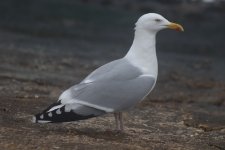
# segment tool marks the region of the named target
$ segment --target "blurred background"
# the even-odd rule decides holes
[[[140,1],[134,0],[129,1],[123,0],[83,0],[79,1],[69,0],[65,1],[59,0],[41,0],[37,1],[33,0],[9,0],[0,2],[0,64],[1,72],[0,77],[9,77],[41,82],[55,84],[62,84],[65,88],[78,82],[94,69],[109,61],[123,57],[129,49],[133,39],[134,31],[134,24],[140,16],[146,13],[153,12],[161,14],[171,21],[178,22],[184,26],[185,32],[181,33],[168,30],[160,32],[157,37],[157,53],[159,61],[159,83],[156,88],[167,90],[169,89],[182,91],[184,99],[188,101],[195,101],[193,97],[187,96],[190,91],[190,96],[194,96],[201,101],[210,101],[215,102],[215,98],[209,100],[208,96],[216,96],[220,104],[224,102],[224,89],[216,90],[212,90],[213,86],[220,87],[225,77],[225,63],[224,59],[225,53],[225,27],[225,1],[221,0],[192,0],[150,1],[144,0]],[[192,90],[192,88],[187,88],[186,84],[198,84],[202,85],[188,85],[189,86],[199,86],[204,89],[204,93],[199,94],[199,90]],[[174,92],[168,91],[167,98],[176,97]],[[173,84],[164,80],[175,78]],[[161,90],[155,90],[157,98]],[[179,82],[189,82],[179,84]],[[61,80],[56,83],[55,80]]]
[[[26,143],[27,139],[19,142],[15,139],[22,134],[26,137],[36,139],[43,136],[43,131],[53,135],[52,130],[48,131],[44,126],[35,126],[29,122],[29,118],[56,100],[61,92],[74,84],[79,82],[94,69],[110,61],[124,56],[132,43],[134,32],[134,24],[141,15],[151,12],[159,13],[169,20],[183,25],[185,32],[177,32],[169,30],[161,31],[157,36],[157,51],[159,66],[159,75],[156,87],[146,100],[128,115],[137,117],[136,122],[127,116],[127,127],[141,129],[132,134],[142,132],[143,128],[152,131],[152,127],[160,128],[151,132],[151,136],[165,137],[163,146],[171,148],[182,146],[186,149],[199,149],[204,148],[212,149],[216,147],[225,148],[224,138],[225,116],[225,33],[225,0],[219,0],[116,0],[1,0],[0,5],[0,111],[1,133],[0,138],[3,142],[0,147],[9,148],[9,139],[14,147],[18,149],[18,145]],[[148,138],[132,141],[142,147],[148,148],[148,142],[155,146],[157,142],[152,141]],[[78,127],[78,134],[90,137],[87,127],[91,121]],[[170,132],[173,129],[177,138],[172,142],[173,146],[166,144],[171,135],[164,136],[165,131]],[[159,123],[168,120],[172,122],[182,122],[183,127],[176,123],[171,126],[163,126]],[[199,133],[194,139],[201,139],[192,141],[188,144],[185,139],[195,132]],[[147,125],[151,127],[139,126],[143,116],[149,116]],[[100,138],[104,140],[108,135],[100,132],[93,132],[100,137],[91,136],[97,139]],[[47,126],[54,131],[61,134],[59,126]],[[33,150],[36,141],[31,141],[27,146]],[[127,142],[121,137],[122,144],[121,148],[130,148],[123,144]],[[112,119],[111,116],[101,119],[101,123],[105,126],[105,119]],[[34,132],[38,136],[28,135],[26,130]],[[30,129],[18,131],[17,127],[25,127]],[[100,126],[92,126],[97,130]],[[183,132],[176,133],[178,129]],[[162,112],[161,117],[157,112]],[[114,137],[109,137],[112,142]],[[192,128],[186,130],[186,126]],[[197,130],[202,131],[201,135]],[[49,139],[45,141],[51,143]],[[144,140],[142,144],[139,140]],[[64,143],[65,146],[71,147]]]

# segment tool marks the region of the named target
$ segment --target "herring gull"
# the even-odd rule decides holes
[[[124,131],[122,113],[123,112],[133,107],[144,99],[151,91],[154,87],[157,79],[158,71],[158,67],[155,44],[156,42],[156,35],[158,31],[168,28],[183,32],[183,27],[180,25],[169,21],[160,15],[155,13],[149,13],[140,17],[136,23],[134,39],[131,47],[128,52],[123,58],[112,61],[98,68],[88,75],[84,80],[68,89],[61,94],[57,102],[52,104],[42,112],[33,117],[33,122],[38,123],[44,123],[67,122],[82,120],[103,115],[107,113],[114,113],[116,122],[116,129],[120,131]]]

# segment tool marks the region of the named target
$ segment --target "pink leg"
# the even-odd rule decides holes
[[[119,116],[120,128],[121,131],[124,131],[124,127],[123,123],[122,112],[119,112]]]
[[[116,124],[116,130],[120,131],[124,131],[123,120],[122,116],[122,112],[117,112],[115,113],[114,113]]]
[[[119,113],[114,113],[116,125],[116,130],[120,131],[118,130],[120,130],[119,117]]]

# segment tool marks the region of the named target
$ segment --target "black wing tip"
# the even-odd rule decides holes
[[[69,122],[83,120],[95,117],[97,117],[97,116],[93,114],[87,115],[83,115],[77,114],[77,113],[73,111],[67,112],[65,110],[65,106],[64,106],[60,108],[59,108],[62,113],[61,114],[57,114],[56,111],[59,109],[55,110],[51,111],[52,112],[47,112],[46,110],[41,113],[37,114],[34,116],[33,117],[32,122],[35,123],[54,123]]]

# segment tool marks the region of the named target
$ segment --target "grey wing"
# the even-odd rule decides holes
[[[56,103],[54,103],[41,113],[34,115],[33,122],[43,123],[56,122],[67,122],[81,120],[99,116],[104,114],[108,112],[113,112],[122,111],[129,108],[133,106],[147,95],[153,87],[155,82],[154,78],[146,76],[141,76],[132,80],[118,81],[108,81],[89,83],[79,84],[74,86],[67,90],[60,96],[60,100]]]
[[[67,90],[61,95],[59,99],[63,103],[67,104],[68,103],[75,103],[80,104],[91,107],[108,112],[118,111],[129,108],[133,106],[147,95],[154,86],[155,82],[155,78],[151,76],[144,76],[140,70],[136,67],[131,64],[125,59],[121,59],[114,61],[103,66],[97,69],[93,72],[79,84],[76,85]]]
[[[119,59],[106,64],[98,68],[86,77],[81,83],[85,83],[94,82],[99,81],[97,82],[104,81],[109,81],[116,80],[114,81],[122,80],[126,80],[133,79],[141,75],[142,75],[142,73],[139,68],[138,68],[134,66],[128,61],[124,58],[123,59]]]
[[[110,112],[121,111],[132,107],[146,96],[151,90],[154,86],[155,82],[155,79],[149,76],[141,76],[131,80],[117,81],[108,81],[96,82],[84,84],[77,85],[71,88],[64,92],[64,94],[60,97],[62,102],[67,103],[75,103],[79,104],[100,110],[107,112]]]

